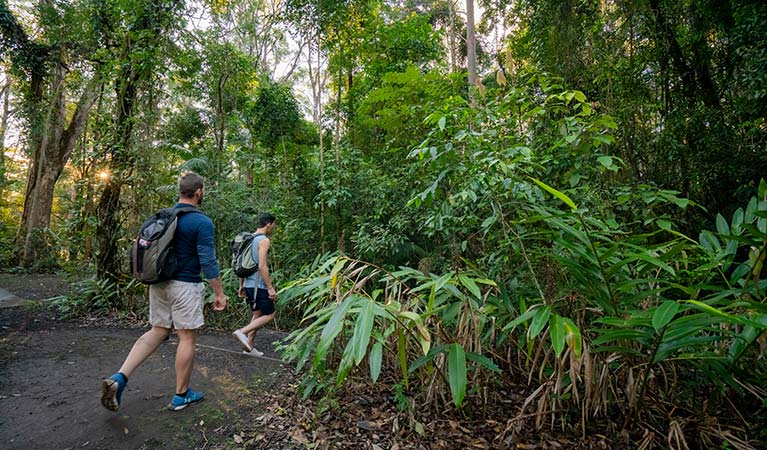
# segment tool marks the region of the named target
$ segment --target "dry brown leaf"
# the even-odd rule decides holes
[[[308,439],[307,439],[302,430],[298,429],[296,429],[289,433],[289,436],[295,441],[305,445],[309,443]]]

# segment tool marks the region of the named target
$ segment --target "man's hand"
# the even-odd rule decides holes
[[[238,297],[243,299],[246,298],[245,288],[241,286],[238,290]]]
[[[226,295],[222,294],[217,294],[215,297],[213,309],[215,311],[223,311],[225,308],[227,303],[227,299]]]
[[[272,301],[276,301],[277,297],[277,292],[273,287],[269,287],[268,290],[269,297]]]
[[[208,281],[215,294],[215,297],[213,309],[215,311],[222,311],[226,306],[227,302],[227,298],[224,291],[220,276],[209,280]]]

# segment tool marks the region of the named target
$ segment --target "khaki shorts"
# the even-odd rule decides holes
[[[151,325],[166,328],[174,328],[178,330],[193,330],[201,327],[204,323],[203,308],[205,287],[203,283],[195,283],[172,280],[149,286],[149,320]]]

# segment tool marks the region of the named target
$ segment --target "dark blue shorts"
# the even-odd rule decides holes
[[[275,310],[274,303],[269,297],[268,290],[259,288],[256,293],[254,288],[245,288],[246,300],[251,311],[260,311],[264,315],[268,315],[273,314]]]

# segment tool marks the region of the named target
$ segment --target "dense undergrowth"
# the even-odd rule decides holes
[[[567,91],[545,79],[524,88],[515,88],[475,109],[455,98],[426,119],[435,128],[410,157],[423,162],[433,177],[410,202],[425,219],[422,229],[436,240],[448,243],[447,264],[437,268],[389,268],[341,255],[321,258],[285,288],[282,294],[304,311],[302,327],[293,332],[284,354],[306,370],[302,388],[305,396],[319,392],[329,395],[351,377],[367,377],[375,383],[385,379],[395,397],[415,414],[441,414],[448,406],[467,419],[488,415],[488,405],[513,405],[495,410],[507,430],[562,428],[585,435],[595,433],[618,437],[638,448],[667,445],[676,448],[756,448],[764,443],[767,331],[766,281],[761,278],[767,245],[767,183],[759,185],[759,193],[730,217],[716,216],[716,228],[690,237],[677,222],[678,212],[695,206],[672,191],[623,184],[617,176],[621,162],[607,153],[614,124],[609,117],[595,115],[581,92]],[[507,402],[511,395],[522,395],[522,402]]]

